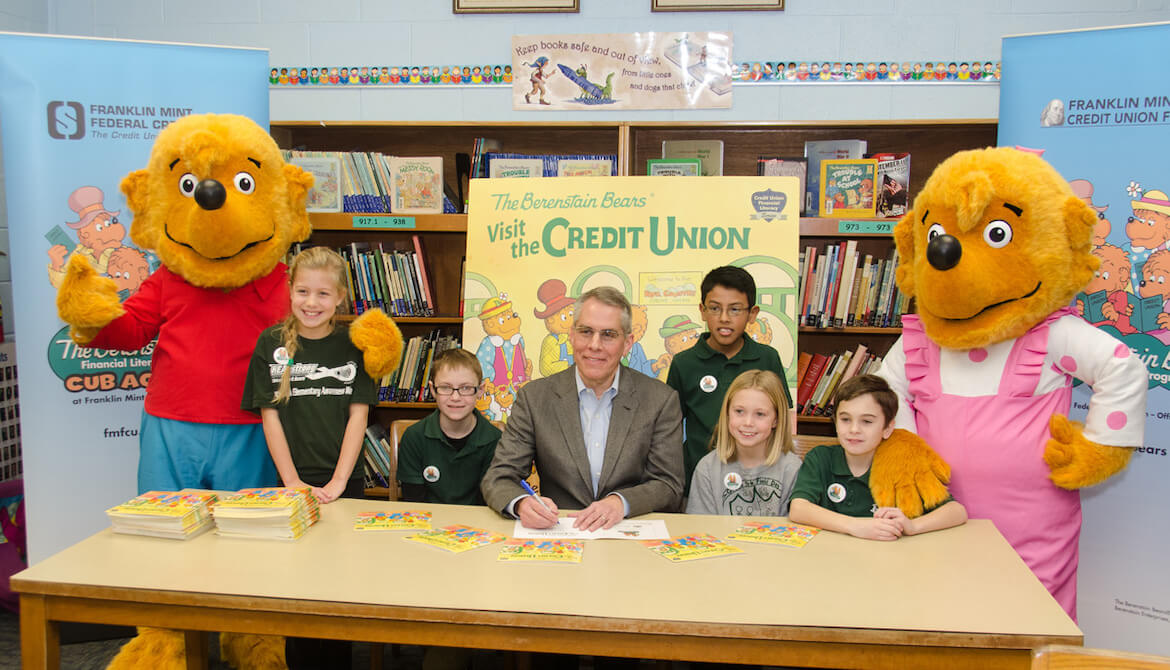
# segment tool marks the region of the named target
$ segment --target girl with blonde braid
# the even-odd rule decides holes
[[[289,274],[291,310],[284,322],[264,330],[258,339],[246,379],[242,409],[260,413],[267,446],[285,487],[311,486],[314,496],[323,504],[341,497],[361,498],[364,490],[360,469],[354,469],[360,457],[370,405],[378,402],[375,384],[363,368],[361,351],[351,343],[346,326],[335,323],[336,310],[346,297],[345,261],[333,250],[315,246],[299,253],[290,263]]]

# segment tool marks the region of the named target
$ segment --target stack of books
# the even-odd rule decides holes
[[[311,526],[319,520],[319,504],[308,487],[298,489],[274,487],[246,489],[222,497],[212,510],[217,534],[222,536],[273,539],[298,539]]]
[[[855,350],[830,355],[802,352],[798,357],[796,410],[799,416],[831,416],[833,409],[831,402],[833,394],[842,382],[855,376],[875,373],[881,366],[882,358],[869,352],[866,344],[859,344]]]
[[[863,327],[901,327],[901,315],[908,310],[910,298],[896,287],[895,274],[899,259],[895,247],[884,260],[859,252],[856,239],[829,245],[822,249],[810,246],[800,253],[801,299],[799,324],[806,326],[824,328]]]
[[[208,530],[213,526],[211,510],[217,499],[215,492],[186,490],[177,492],[150,491],[106,511],[114,532],[177,539],[190,539]]]
[[[402,362],[395,371],[381,380],[378,397],[381,402],[430,402],[434,400],[428,384],[433,374],[432,363],[435,356],[445,350],[461,347],[460,339],[436,328],[427,335],[413,337],[404,345]]]

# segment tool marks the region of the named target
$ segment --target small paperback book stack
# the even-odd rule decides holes
[[[226,537],[243,537],[292,540],[301,537],[308,528],[319,520],[319,505],[310,488],[261,488],[245,489],[222,497],[212,510],[217,534]]]
[[[178,539],[188,539],[209,530],[213,524],[210,510],[217,498],[213,492],[197,491],[163,492],[151,490],[107,511],[114,532]]]

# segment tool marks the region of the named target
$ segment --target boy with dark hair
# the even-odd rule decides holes
[[[708,452],[710,439],[719,418],[722,401],[728,387],[737,376],[747,370],[770,370],[785,381],[786,377],[776,349],[757,343],[745,334],[745,327],[757,317],[760,308],[756,303],[756,285],[751,275],[741,267],[722,266],[709,271],[701,283],[701,300],[699,308],[708,330],[694,346],[675,355],[665,382],[678,393],[685,424],[684,459],[684,480],[689,494],[689,484],[698,461]],[[783,387],[788,407],[793,406],[786,382]],[[791,412],[789,425],[795,427],[795,413]]]
[[[869,487],[869,476],[875,452],[894,432],[893,420],[898,410],[898,397],[883,378],[873,375],[861,375],[842,382],[833,397],[835,427],[840,445],[818,445],[807,454],[796,479],[789,508],[789,520],[867,539],[891,541],[905,535],[913,535],[960,525],[968,519],[966,509],[950,497],[912,520],[897,507],[877,507]]]
[[[480,489],[480,482],[492,460],[501,432],[476,410],[476,403],[483,390],[482,369],[476,355],[463,349],[450,349],[440,353],[433,362],[435,373],[430,383],[438,408],[435,412],[411,426],[404,432],[398,451],[397,477],[401,485],[403,499],[410,502],[477,505],[485,504]]]

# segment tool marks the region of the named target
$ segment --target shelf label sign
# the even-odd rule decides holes
[[[416,226],[415,217],[411,216],[374,216],[364,215],[362,216],[353,216],[351,225],[355,229],[414,229]]]
[[[892,234],[894,226],[897,222],[896,220],[841,220],[838,225],[838,232],[842,234]]]

